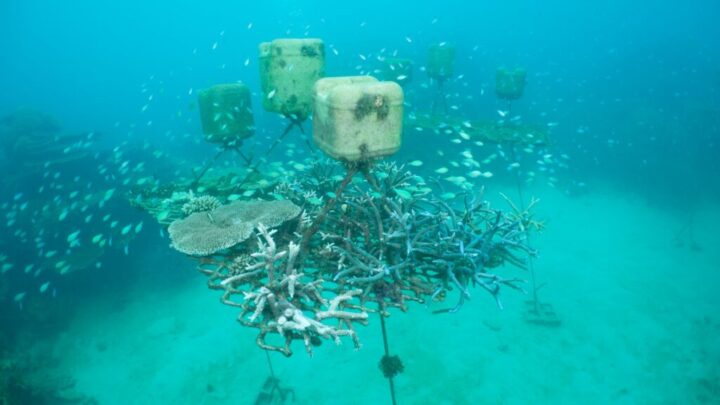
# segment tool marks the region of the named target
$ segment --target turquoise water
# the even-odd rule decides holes
[[[208,278],[197,270],[198,260],[174,249],[167,225],[182,214],[169,189],[217,196],[224,205],[239,200],[290,198],[274,186],[310,178],[310,165],[325,155],[312,140],[312,121],[292,131],[261,159],[285,128],[287,119],[262,107],[274,94],[260,86],[258,44],[278,38],[321,38],[324,42],[326,76],[368,75],[402,82],[404,97],[402,148],[387,158],[426,180],[421,186],[458,211],[467,196],[487,200],[490,208],[513,214],[505,197],[524,208],[536,197],[531,219],[545,226],[515,236],[538,255],[519,254],[524,269],[506,262],[491,273],[524,280],[522,293],[504,285],[499,294],[502,307],[480,285],[471,283],[463,307],[453,313],[436,313],[456,305],[460,293],[454,285],[422,303],[409,302],[405,312],[391,307],[385,320],[388,350],[402,360],[404,370],[392,379],[398,404],[557,403],[718,403],[720,399],[719,265],[720,185],[717,160],[720,125],[720,48],[714,1],[601,3],[511,1],[500,5],[472,5],[466,2],[337,3],[320,1],[204,5],[197,2],[54,3],[33,1],[0,4],[0,127],[1,205],[0,236],[0,404],[257,404],[392,404],[389,385],[378,365],[385,351],[378,313],[369,304],[367,325],[355,324],[360,350],[345,336],[338,345],[320,335],[310,357],[301,338],[291,342],[292,356],[260,350],[255,341],[259,330],[238,324],[238,308],[219,303],[222,291],[208,289]],[[220,146],[204,139],[197,94],[213,85],[243,82],[251,92],[254,135],[243,142],[241,156],[231,151],[212,161]],[[244,177],[252,166],[261,174],[222,190],[191,187],[192,174],[210,162],[209,179],[228,173]],[[495,94],[498,68],[526,70],[524,93],[510,103]],[[453,72],[440,83],[428,73],[428,49],[433,46],[454,49]],[[412,60],[411,77],[386,77],[383,68],[393,56]],[[271,374],[293,395],[263,397],[263,387]],[[302,196],[310,216],[338,195]],[[400,204],[425,192],[399,185],[392,196]],[[314,250],[302,269],[309,278],[315,271]],[[351,185],[364,192],[372,187],[358,174]],[[508,129],[513,139],[489,139]],[[330,215],[353,211],[345,204]],[[382,166],[372,166],[371,175],[383,172]]]

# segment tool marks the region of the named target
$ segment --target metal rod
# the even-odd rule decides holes
[[[539,311],[539,303],[537,291],[538,291],[535,273],[533,256],[528,253],[528,268],[530,272],[533,295],[533,303],[535,311]],[[521,212],[525,210],[525,202],[522,183],[520,176],[520,171],[519,169],[515,172],[516,176],[516,186],[520,201],[520,208]],[[517,163],[517,155],[515,146],[513,143],[510,149],[513,160]],[[530,238],[530,234],[529,230],[526,234],[528,247],[531,247]],[[511,108],[509,104],[507,108]]]
[[[271,377],[275,378],[274,370],[271,361],[271,359],[267,350],[264,350]]]
[[[385,355],[388,359],[390,355],[389,351],[389,347],[386,329],[385,320],[382,311],[380,311],[379,314],[383,340]],[[397,402],[395,393],[394,380],[392,376],[388,377],[390,392],[393,405],[397,405]]]
[[[274,149],[290,132],[293,128],[294,126],[299,125],[298,121],[294,120],[293,120],[288,117],[290,120],[288,124],[280,136],[277,138],[266,152],[264,156],[266,158]]]
[[[191,185],[191,189],[196,187],[207,172],[215,163],[228,149],[223,148],[218,152],[216,154],[203,168],[198,175],[195,176],[195,179]]]

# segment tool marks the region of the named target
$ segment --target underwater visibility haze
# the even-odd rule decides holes
[[[714,1],[548,2],[389,1],[141,2],[5,0],[0,7],[0,404],[713,404],[720,403],[720,163],[720,4]]]

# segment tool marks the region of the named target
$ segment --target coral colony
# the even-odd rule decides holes
[[[470,296],[470,287],[477,286],[491,294],[500,306],[499,294],[502,286],[520,289],[521,280],[503,277],[492,271],[507,262],[521,267],[525,264],[518,253],[531,252],[524,244],[528,217],[510,215],[490,208],[487,203],[465,196],[459,201],[448,201],[437,197],[421,178],[392,163],[347,163],[345,176],[340,175],[342,165],[320,160],[305,176],[277,186],[272,195],[284,200],[230,204],[174,222],[170,228],[174,248],[200,257],[200,270],[208,276],[208,287],[222,291],[222,302],[239,308],[238,322],[259,330],[256,342],[261,348],[291,355],[293,340],[301,340],[309,354],[324,338],[339,343],[342,338],[349,338],[358,349],[360,342],[355,325],[368,323],[369,313],[388,315],[388,308],[408,309],[407,303],[444,299],[451,290],[456,292],[457,302],[441,311],[456,312]],[[322,206],[316,203],[317,196],[324,196]],[[246,204],[251,207],[247,215],[241,211]],[[270,341],[272,335],[278,335],[280,340]]]

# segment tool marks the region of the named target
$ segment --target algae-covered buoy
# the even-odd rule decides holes
[[[324,152],[337,160],[356,161],[387,156],[396,152],[400,147],[401,141],[403,110],[403,90],[396,82],[381,82],[370,76],[351,76],[320,79],[315,86],[315,110],[313,119],[314,129],[314,141]]]
[[[313,101],[313,87],[316,81],[324,76],[325,62],[325,53],[323,41],[319,39],[276,39],[271,42],[261,43],[259,47],[260,61],[260,76],[263,95],[263,108],[268,111],[276,112],[303,122],[312,113]]]
[[[208,142],[221,144],[225,146],[233,146],[241,144],[242,140],[254,135],[254,121],[251,108],[250,92],[247,86],[239,83],[233,84],[220,84],[199,92],[198,101],[200,109],[201,122],[204,135]]]
[[[523,94],[526,81],[526,71],[523,69],[518,69],[510,70],[503,68],[499,68],[496,73],[496,94],[499,98],[507,100],[515,100],[521,98]]]
[[[431,45],[428,50],[427,72],[428,76],[434,79],[441,80],[447,79],[453,75],[454,62],[455,58],[455,46],[445,43]]]

